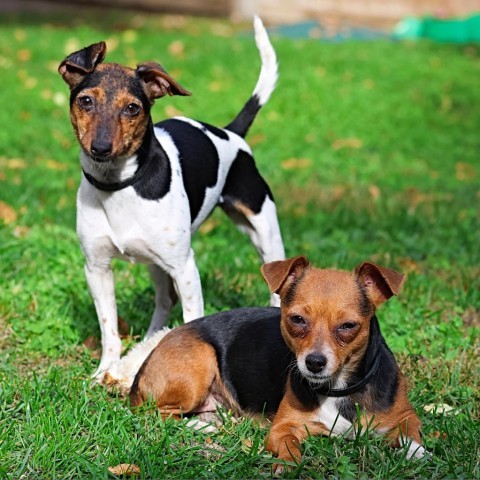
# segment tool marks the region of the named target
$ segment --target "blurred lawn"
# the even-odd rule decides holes
[[[315,438],[307,446],[305,465],[291,475],[303,477],[480,477],[479,391],[480,271],[480,168],[478,158],[480,147],[480,47],[380,41],[361,43],[329,43],[272,38],[280,63],[280,82],[271,100],[258,116],[248,138],[254,148],[259,168],[275,192],[287,255],[305,254],[318,266],[350,269],[367,258],[409,274],[403,293],[379,312],[383,332],[411,380],[411,397],[425,423],[425,442],[436,458],[431,462],[407,464],[399,451],[393,453],[376,440],[364,438],[355,442]],[[77,144],[69,121],[67,87],[56,72],[59,62],[75,49],[106,39],[109,51],[106,59],[132,65],[142,61],[157,60],[186,88],[193,92],[192,97],[160,99],[153,111],[154,120],[181,114],[219,125],[227,124],[247,100],[257,79],[260,63],[248,24],[235,25],[218,20],[112,14],[84,17],[44,16],[0,18],[0,349],[0,431],[8,432],[0,440],[0,477],[107,477],[106,467],[125,461],[140,464],[143,477],[258,477],[268,475],[270,459],[259,449],[265,431],[246,421],[209,442],[200,434],[193,435],[176,424],[161,425],[150,416],[132,416],[122,402],[88,386],[88,377],[97,362],[81,342],[99,334],[93,306],[83,277],[83,260],[75,233],[75,197],[80,175]],[[202,280],[207,313],[239,306],[267,304],[268,293],[259,274],[259,262],[249,242],[217,211],[193,239]],[[136,336],[146,330],[153,307],[153,292],[144,267],[115,263],[119,312]],[[446,416],[423,413],[423,405],[446,403],[456,408],[457,415]],[[171,317],[174,324],[181,320],[178,306]],[[58,437],[72,439],[58,445]]]

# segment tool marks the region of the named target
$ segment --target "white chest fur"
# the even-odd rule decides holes
[[[78,195],[77,218],[77,231],[86,256],[97,260],[118,257],[132,261],[160,264],[168,270],[170,261],[174,262],[176,257],[185,255],[189,251],[190,237],[190,221],[188,201],[182,198],[172,198],[171,194],[158,201],[144,199],[137,195],[133,187],[129,187],[117,192],[100,192],[83,179]],[[178,214],[172,215],[173,207]]]
[[[345,433],[350,430],[353,433],[352,423],[342,416],[337,405],[338,399],[329,397],[322,397],[320,405],[316,413],[316,420],[321,423],[330,431],[331,435],[337,436]]]

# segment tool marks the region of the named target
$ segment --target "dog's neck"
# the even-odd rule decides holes
[[[132,156],[125,158],[118,158],[112,161],[100,163],[81,151],[81,161],[83,173],[88,182],[100,190],[110,192],[121,190],[130,186],[135,186],[142,181],[147,174],[152,175],[153,170],[166,169],[165,174],[169,177],[169,166],[165,165],[167,161],[166,156],[158,141],[155,136],[152,121],[150,117],[149,123],[143,138],[142,143],[139,148]]]

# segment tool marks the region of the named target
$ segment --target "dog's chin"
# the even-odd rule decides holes
[[[326,385],[333,381],[332,375],[326,374],[316,374],[309,371],[305,368],[301,368],[298,364],[298,369],[302,377],[312,385],[319,387],[318,386]]]
[[[114,161],[114,157],[110,156],[95,156],[91,154],[90,153],[89,157],[93,162],[94,164],[101,165],[106,165]]]
[[[327,385],[333,381],[332,377],[330,375],[326,376],[322,376],[310,373],[306,374],[302,372],[302,376],[311,384],[317,387]]]

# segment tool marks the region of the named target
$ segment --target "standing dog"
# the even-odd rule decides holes
[[[57,69],[70,88],[70,116],[74,130],[80,144],[83,175],[77,198],[77,231],[86,261],[86,279],[94,301],[102,335],[102,357],[95,375],[101,382],[104,375],[120,359],[121,343],[118,333],[117,314],[111,260],[115,257],[147,264],[156,290],[154,311],[147,337],[160,329],[164,324],[177,295],[181,300],[184,322],[203,316],[203,300],[199,275],[191,246],[191,236],[218,204],[243,231],[249,235],[263,262],[284,259],[284,251],[273,198],[270,190],[256,168],[250,148],[244,138],[258,111],[266,103],[274,89],[277,78],[277,66],[275,53],[260,19],[256,17],[254,23],[257,44],[262,61],[260,76],[252,95],[236,118],[224,129],[183,117],[169,119],[153,125],[150,113],[154,100],[167,95],[191,95],[158,64],[150,62],[139,65],[135,70],[113,63],[102,63],[107,52],[104,41],[70,54]],[[272,296],[272,305],[279,301]]]
[[[238,413],[260,413],[275,415],[265,448],[282,460],[297,461],[301,460],[300,444],[308,435],[353,433],[357,424],[371,428],[385,435],[397,446],[408,444],[408,457],[422,457],[425,452],[421,444],[420,431],[421,423],[408,399],[406,383],[381,333],[375,312],[377,307],[400,290],[405,277],[396,271],[367,262],[359,265],[353,273],[312,268],[305,257],[272,262],[262,266],[262,273],[271,291],[280,294],[282,308],[242,308],[205,317],[173,330],[165,336],[147,358],[137,373],[130,392],[131,405],[136,407],[151,397],[164,416],[215,410],[218,403]],[[278,474],[284,467],[279,464],[276,468]]]

